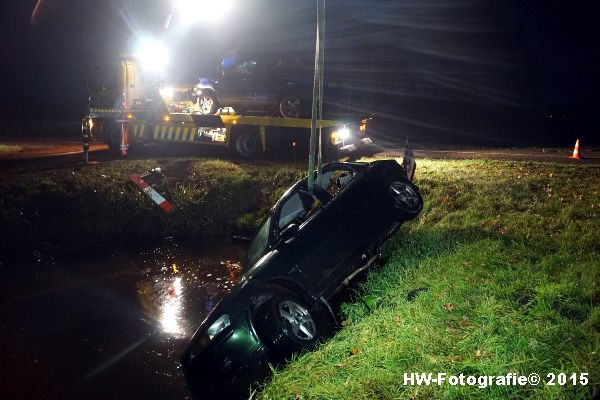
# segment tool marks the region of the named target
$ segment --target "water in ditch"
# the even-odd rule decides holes
[[[186,243],[170,240],[159,245],[129,251],[99,252],[53,262],[43,262],[0,269],[0,376],[3,383],[3,398],[38,399],[78,398],[95,399],[145,398],[184,399],[191,397],[178,363],[179,354],[199,324],[222,296],[231,288],[241,271],[245,244],[227,244],[219,242]]]

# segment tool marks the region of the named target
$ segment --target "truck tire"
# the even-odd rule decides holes
[[[261,145],[259,135],[253,132],[242,132],[235,136],[234,143],[235,150],[238,155],[244,158],[252,158],[258,155],[261,150]]]
[[[121,128],[119,123],[112,121],[106,125],[106,129],[104,135],[104,143],[107,144],[110,153],[116,155],[121,155]],[[135,143],[132,135],[132,131],[130,127],[129,136],[129,142],[127,152],[130,153],[138,152],[144,144]]]
[[[118,124],[113,121],[106,123],[106,126],[103,126],[104,143],[108,146],[110,153],[115,154],[119,154],[120,150],[120,130]]]

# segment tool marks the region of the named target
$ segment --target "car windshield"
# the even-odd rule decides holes
[[[337,168],[324,172],[321,179],[320,187],[329,193],[333,197],[340,193],[350,182],[355,176],[355,174],[352,170],[344,168]]]
[[[250,245],[248,249],[247,256],[248,261],[247,266],[249,269],[261,257],[267,247],[269,238],[269,231],[271,219],[270,213],[261,226],[253,240]]]
[[[275,228],[281,231],[294,222],[300,224],[318,214],[320,207],[320,202],[306,191],[306,178],[300,187],[291,193],[283,202],[280,209],[278,220],[274,221]],[[351,169],[341,168],[337,168],[324,172],[320,187],[329,194],[330,198],[335,196],[345,188],[355,175]],[[269,214],[259,229],[248,249],[247,256],[248,261],[247,266],[249,268],[259,260],[268,246],[271,226],[272,214]],[[319,199],[323,204],[328,200]]]
[[[281,208],[279,220],[279,229],[283,229],[294,220],[303,218],[313,207],[314,199],[306,190],[300,190],[288,198],[283,204]]]

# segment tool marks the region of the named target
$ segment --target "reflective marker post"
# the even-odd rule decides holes
[[[88,155],[89,151],[89,148],[91,132],[90,133],[91,129],[90,123],[89,123],[87,118],[83,118],[82,121],[82,137],[83,145],[84,163],[88,165],[89,159]]]
[[[296,143],[297,142],[293,141],[292,144],[293,159],[294,165],[296,162]]]
[[[128,155],[128,151],[130,144],[129,124],[129,120],[125,119],[117,120],[120,126],[120,154],[124,157]]]
[[[169,213],[173,211],[173,205],[168,201],[153,188],[144,181],[138,174],[133,173],[128,175],[131,181],[133,182],[148,196],[166,213]]]

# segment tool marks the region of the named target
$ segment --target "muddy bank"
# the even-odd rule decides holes
[[[301,177],[304,171],[297,167],[265,162],[228,161],[190,158],[120,161],[78,168],[65,168],[33,173],[18,173],[0,172],[0,261],[4,267],[17,261],[42,260],[79,250],[119,246],[125,246],[130,243],[172,236],[202,238],[221,237],[233,235],[251,235],[262,217],[284,189]],[[164,176],[146,179],[176,207],[171,214],[165,214],[127,178],[128,173],[144,174],[157,166],[161,168]]]

